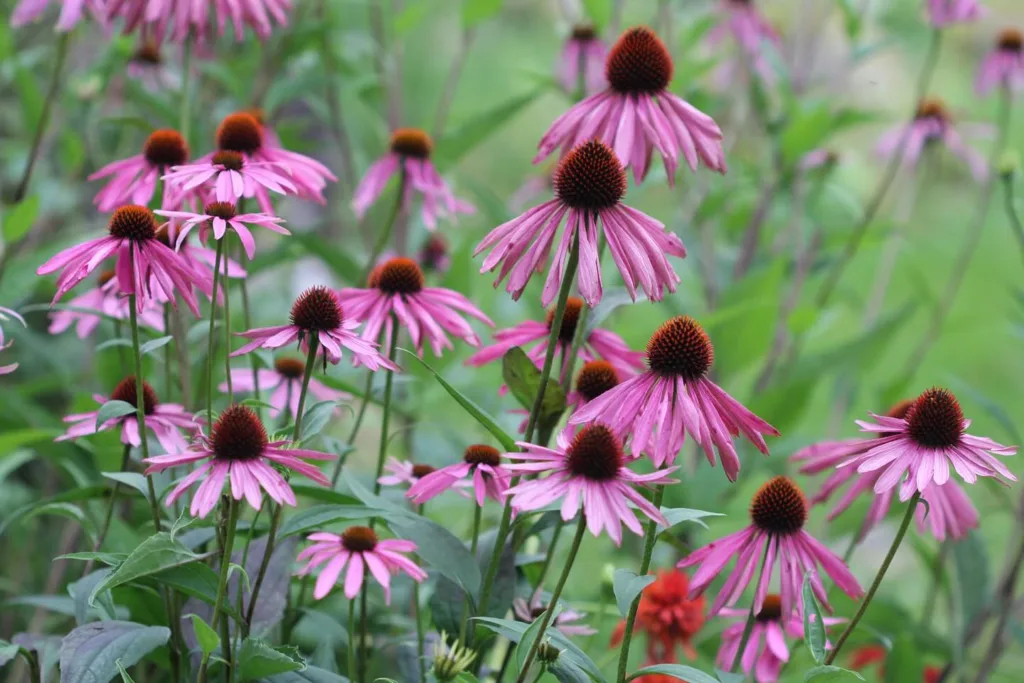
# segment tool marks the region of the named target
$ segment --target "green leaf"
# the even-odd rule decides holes
[[[126,401],[116,400],[110,400],[102,405],[97,412],[97,416],[95,424],[97,431],[107,422],[114,419],[137,413],[137,408]]]
[[[921,649],[916,644],[912,633],[904,631],[896,639],[894,644],[885,659],[885,683],[902,683],[906,681],[918,681],[923,680],[924,672]]]
[[[520,678],[524,678],[527,674],[524,671],[524,666],[530,650],[535,642],[543,620],[543,616],[539,616],[530,623],[517,643],[515,651],[516,667],[517,672],[520,672]],[[548,607],[550,608],[558,609],[557,605]]]
[[[122,683],[135,683],[133,678],[129,675],[124,666],[121,659],[115,660],[115,664],[120,674],[122,679]]]
[[[409,515],[402,517],[394,516],[386,521],[399,537],[416,539],[418,555],[429,565],[458,584],[472,596],[476,596],[480,588],[481,576],[477,562],[462,541],[444,527],[426,518]]]
[[[101,472],[102,476],[130,487],[140,492],[144,497],[148,495],[148,486],[146,477],[140,474],[132,472]]]
[[[959,621],[961,625],[969,624],[986,604],[991,590],[991,580],[988,554],[984,543],[976,531],[972,530],[964,537],[952,543],[952,547],[957,578],[956,585],[959,590],[957,605],[961,615]]]
[[[337,401],[331,400],[318,402],[307,408],[304,412],[302,423],[302,442],[306,442],[321,432],[328,423],[339,405]]]
[[[820,665],[824,663],[826,646],[826,633],[822,614],[814,594],[811,579],[811,572],[807,572],[804,577],[802,589],[803,613],[803,621],[806,643],[815,663]]]
[[[7,430],[6,432],[0,435],[0,459],[10,456],[19,448],[41,441],[50,439],[59,434],[59,432],[54,430],[34,429]]]
[[[610,21],[612,12],[612,0],[583,0],[583,5],[587,15],[598,31],[602,31],[607,26]]]
[[[438,141],[434,155],[436,165],[442,172],[455,164],[466,154],[477,147],[526,107],[533,103],[536,99],[550,88],[551,84],[546,84],[525,94],[514,97],[508,101],[479,114],[460,125],[455,126]]]
[[[220,638],[215,630],[201,617],[195,614],[189,614],[182,617],[191,619],[196,639],[203,653],[204,657],[208,657],[212,653],[220,646]]]
[[[620,613],[623,617],[627,617],[633,602],[640,594],[642,590],[655,581],[656,577],[652,575],[641,576],[630,570],[619,568],[613,573],[613,590]]]
[[[541,382],[541,372],[520,347],[513,347],[504,354],[502,361],[502,371],[503,377],[511,392],[525,409],[532,410]],[[550,377],[547,382],[537,422],[538,430],[545,432],[554,427],[566,406],[566,396],[559,383]]]
[[[145,355],[161,348],[171,342],[173,338],[172,336],[163,336],[143,343],[140,347],[140,354]]]
[[[104,621],[86,624],[71,631],[62,641],[60,651],[61,683],[94,683],[110,680],[119,673],[118,660],[125,666],[132,666],[148,653],[166,643],[170,636],[170,630],[162,626],[145,626],[136,623],[120,621]]]
[[[121,564],[117,566],[111,575],[95,587],[89,601],[90,605],[94,604],[95,596],[101,592],[170,569],[199,561],[204,556],[194,553],[178,541],[171,539],[170,534],[166,532],[159,532],[143,541]]]
[[[0,667],[12,660],[21,652],[21,648],[19,646],[2,639],[0,639]]]
[[[547,636],[553,645],[563,651],[561,656],[552,669],[552,673],[561,679],[560,671],[570,675],[573,671],[564,671],[568,667],[572,667],[582,675],[584,674],[599,683],[605,683],[605,680],[596,664],[577,646],[556,629],[549,629]],[[489,617],[474,617],[473,620],[510,641],[518,643],[529,626],[520,622],[504,619]]]
[[[282,539],[292,535],[324,527],[332,523],[343,520],[360,519],[383,516],[387,512],[360,505],[320,505],[304,509],[288,518],[281,526],[278,532],[278,538]]]
[[[95,586],[102,582],[114,571],[109,568],[102,568],[87,575],[68,586],[68,592],[73,597],[76,625],[87,623],[90,610],[89,600]],[[109,591],[105,591],[97,599],[96,611],[108,619],[116,619],[116,609]]]
[[[848,38],[853,39],[857,38],[861,33],[863,26],[863,16],[862,11],[858,8],[853,0],[836,0],[843,16],[846,33]]]
[[[670,676],[687,683],[720,683],[717,678],[701,671],[688,666],[676,664],[660,664],[646,667],[630,674],[626,680],[629,681],[644,675],[653,674],[658,674]]]
[[[500,428],[495,420],[471,400],[456,389],[451,385],[425,362],[418,358],[416,354],[404,348],[398,348],[400,350],[414,358],[432,374],[442,386],[477,422],[491,433],[501,444],[507,452],[514,452],[518,450],[515,440]]]
[[[840,667],[828,665],[821,665],[810,670],[805,674],[804,683],[851,683],[865,680],[860,674]]]
[[[40,206],[40,196],[35,194],[26,198],[8,210],[1,221],[3,242],[9,246],[17,242],[27,233],[34,223],[38,215]]]
[[[292,484],[291,487],[298,497],[300,496],[314,500],[339,505],[356,505],[360,504],[360,500],[350,495],[331,490],[322,486],[318,486],[302,484]]]
[[[242,644],[238,653],[238,665],[239,675],[242,681],[246,681],[304,669],[306,665],[299,655],[297,649],[291,646],[282,646],[276,649],[260,639],[247,638]]]
[[[299,671],[294,671],[270,676],[260,680],[260,683],[349,683],[349,679],[321,668],[307,665],[306,669]]]
[[[463,0],[462,15],[463,23],[466,28],[470,28],[492,17],[500,11],[504,0]]]
[[[716,676],[721,683],[744,683],[745,679],[745,676],[716,669]]]
[[[661,508],[662,513],[668,521],[668,527],[663,527],[663,531],[671,528],[678,524],[685,522],[693,522],[705,528],[709,528],[702,520],[707,517],[713,517],[724,516],[724,513],[711,512],[700,510],[685,508]]]

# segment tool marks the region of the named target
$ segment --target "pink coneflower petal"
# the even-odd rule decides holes
[[[478,505],[482,506],[487,497],[499,502],[504,502],[510,476],[508,472],[510,466],[501,464],[501,454],[494,448],[484,444],[474,444],[466,449],[460,462],[428,472],[422,471],[419,476],[415,476],[415,471],[410,473],[415,479],[406,494],[415,504],[422,504],[448,490],[454,489],[462,491],[472,487],[474,497]]]

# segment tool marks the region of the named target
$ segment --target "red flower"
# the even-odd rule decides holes
[[[861,646],[855,650],[849,664],[850,668],[859,671],[876,665],[877,674],[880,678],[884,678],[884,662],[888,655],[888,651],[884,647],[877,645]],[[937,683],[942,671],[940,667],[932,666],[925,666],[923,673],[923,683]]]
[[[926,666],[924,670],[924,683],[938,683],[942,672],[942,668],[935,666]]]
[[[656,580],[642,592],[634,629],[643,631],[647,636],[647,658],[650,663],[677,662],[675,651],[677,645],[681,645],[686,656],[691,659],[697,656],[690,639],[703,627],[705,604],[703,596],[693,600],[688,599],[689,579],[686,574],[675,569],[658,571]],[[621,641],[625,628],[625,623],[621,621],[612,636],[611,645],[616,646]],[[661,683],[663,676],[647,676],[639,679],[643,683]]]

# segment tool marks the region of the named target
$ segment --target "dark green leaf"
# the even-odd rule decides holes
[[[102,405],[97,412],[97,416],[95,424],[98,431],[103,424],[109,421],[123,416],[132,415],[137,412],[137,408],[128,402],[119,400],[110,400]]]
[[[540,631],[540,628],[543,621],[543,616],[539,616],[529,624],[516,644],[515,656],[516,662],[516,669],[520,674],[521,679],[527,676],[524,667],[530,650],[533,646]],[[557,605],[552,605],[547,609],[557,609]],[[536,657],[533,663],[536,664]]]
[[[852,671],[835,666],[825,665],[821,665],[810,670],[805,674],[804,683],[852,683],[865,680],[860,674]]]
[[[563,651],[556,666],[563,667],[570,665],[599,683],[604,683],[605,680],[596,664],[575,644],[555,629],[550,629],[547,634],[553,645]],[[518,643],[529,625],[520,622],[504,619],[489,617],[475,617],[474,620],[499,635],[504,637],[513,642]],[[557,676],[557,671],[551,671]]]
[[[373,517],[383,516],[386,512],[361,505],[318,505],[303,510],[289,517],[281,526],[278,532],[278,537],[282,538],[312,530],[321,528],[338,521],[356,519],[367,519]]]
[[[652,575],[641,576],[630,570],[620,568],[615,570],[613,577],[613,589],[619,611],[623,618],[627,616],[633,602],[647,586],[654,582],[656,577]]]
[[[693,522],[705,528],[708,526],[701,520],[707,517],[711,517],[724,516],[724,513],[711,512],[686,508],[661,508],[661,512],[666,518],[669,524],[664,529],[670,528],[678,524],[685,522]]]
[[[159,532],[143,541],[106,579],[95,587],[89,601],[90,606],[94,604],[95,596],[101,592],[170,569],[199,561],[203,556],[193,552],[177,540],[172,540],[168,532]]]
[[[18,646],[5,640],[0,639],[0,667],[12,660],[20,653],[21,648]]]
[[[74,489],[43,500],[27,504],[7,514],[0,526],[0,536],[2,536],[8,527],[15,522],[33,517],[51,510],[51,506],[68,502],[76,502],[105,497],[109,492],[109,486],[91,486]]]
[[[481,575],[476,561],[462,541],[444,527],[426,518],[408,515],[404,517],[394,516],[386,521],[397,535],[403,538],[412,538],[417,540],[417,552],[424,561],[443,575],[456,582],[471,595],[475,597],[480,587]]]
[[[116,662],[120,660],[124,666],[132,666],[148,653],[166,643],[170,636],[170,629],[160,626],[145,626],[136,623],[120,621],[104,621],[83,625],[70,632],[62,641],[60,652],[61,683],[95,683],[108,681],[119,673]]]
[[[321,668],[312,666],[308,666],[303,670],[284,673],[271,676],[261,679],[260,683],[349,683],[349,679]]]
[[[503,377],[511,392],[525,409],[532,410],[541,382],[541,372],[520,347],[513,347],[504,354],[502,361],[502,369]],[[566,396],[559,383],[550,377],[547,382],[537,422],[538,430],[545,432],[556,424],[566,406]]]
[[[716,676],[721,683],[744,683],[745,677],[744,675],[723,671],[716,668]]]
[[[117,659],[115,663],[116,667],[121,676],[122,683],[135,683],[134,679],[130,676],[125,668],[121,659]]]
[[[338,407],[338,402],[333,400],[329,400],[316,403],[305,410],[302,422],[302,441],[306,442],[321,432],[328,423]]]
[[[670,676],[687,683],[720,683],[717,678],[701,671],[688,666],[676,664],[660,664],[646,667],[630,674],[626,680],[629,681],[644,675],[653,674],[658,674]]]
[[[959,590],[958,607],[960,615],[959,624],[969,624],[986,603],[991,589],[991,582],[989,562],[987,550],[981,538],[976,531],[972,530],[963,538],[952,543],[957,579],[955,583]]]
[[[101,472],[104,477],[128,486],[138,491],[144,496],[148,496],[148,486],[146,477],[140,474],[132,472]]]
[[[173,338],[172,336],[163,336],[143,343],[140,347],[140,354],[145,355],[161,348],[171,342]]]
[[[821,665],[825,661],[826,638],[825,628],[821,611],[814,595],[811,579],[811,572],[807,572],[804,577],[802,589],[803,613],[803,620],[806,643],[815,663]]]
[[[214,652],[220,645],[220,638],[216,631],[201,617],[195,614],[188,614],[183,617],[191,620],[195,637],[205,657]]]
[[[33,194],[8,210],[1,221],[3,238],[1,243],[5,243],[7,249],[20,240],[29,230],[37,218],[40,206],[40,195]]]
[[[238,674],[242,681],[247,681],[304,669],[305,665],[296,648],[289,646],[283,646],[275,648],[260,639],[248,638],[242,643],[238,653]]]
[[[74,601],[76,625],[81,625],[87,622],[91,610],[89,600],[96,585],[100,584],[114,571],[109,568],[102,568],[83,577],[76,582],[69,585],[68,590]],[[102,595],[97,596],[96,605],[97,611],[104,615],[108,619],[116,619],[115,607],[109,591],[105,591]]]

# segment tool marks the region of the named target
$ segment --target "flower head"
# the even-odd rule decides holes
[[[147,205],[152,199],[161,176],[171,167],[186,163],[189,157],[189,148],[181,133],[172,129],[160,129],[151,133],[144,144],[141,154],[108,164],[89,176],[88,181],[109,178],[107,183],[93,199],[99,211],[108,212],[126,204]],[[180,189],[173,183],[167,183],[161,201],[161,207],[166,209],[178,206],[183,198]]]
[[[260,391],[270,393],[266,401],[271,406],[270,415],[276,418],[283,410],[294,419],[297,416],[305,367],[304,359],[288,356],[281,356],[276,359],[272,369],[261,369],[256,371],[255,382],[252,368],[235,368],[231,369],[232,390],[236,392],[246,392],[255,391],[257,382]],[[312,376],[308,384],[308,390],[311,395],[321,401],[340,401],[352,399],[351,394],[331,388]],[[228,392],[228,386],[226,382],[217,387],[222,392]]]
[[[396,257],[388,260],[375,268],[370,276],[367,288],[343,288],[338,294],[347,311],[356,319],[366,323],[361,336],[367,340],[378,340],[383,330],[386,339],[390,340],[392,336],[393,317],[407,330],[418,353],[422,355],[425,343],[429,342],[435,356],[440,356],[443,350],[454,348],[448,334],[455,336],[473,346],[478,346],[481,340],[462,314],[466,314],[493,327],[491,320],[467,298],[454,290],[425,286],[425,278],[418,264],[410,258]]]
[[[340,535],[324,532],[313,533],[308,538],[314,543],[300,553],[296,560],[310,560],[298,573],[302,575],[308,574],[316,567],[323,565],[314,587],[314,599],[321,599],[326,596],[337,582],[342,571],[347,566],[344,582],[344,594],[350,601],[359,594],[367,568],[384,590],[386,603],[390,604],[390,578],[392,574],[404,573],[417,582],[422,582],[428,574],[402,553],[415,552],[417,547],[414,542],[400,539],[380,539],[371,528],[363,526],[351,526]]]
[[[982,8],[979,0],[927,0],[927,5],[929,20],[934,27],[939,28],[954,24],[977,20],[982,15]]]
[[[725,164],[721,130],[711,118],[668,90],[674,68],[671,57],[661,40],[649,29],[640,27],[625,31],[609,52],[605,64],[605,73],[609,86],[606,90],[584,99],[556,120],[541,141],[535,164],[549,155],[560,146],[564,153],[596,136],[614,150],[626,167],[631,167],[638,183],[646,176],[652,154],[656,149],[662,157],[670,184],[674,183],[675,172],[681,155],[693,171],[697,169],[698,160],[711,169],[725,173]]]
[[[564,522],[573,519],[582,506],[590,532],[596,537],[605,530],[617,546],[622,542],[622,524],[639,536],[644,533],[632,509],[634,507],[650,519],[667,525],[663,514],[636,490],[635,485],[674,483],[668,476],[677,468],[662,469],[648,474],[636,474],[626,466],[626,459],[621,442],[609,427],[602,424],[589,424],[576,432],[571,428],[560,432],[554,449],[523,442],[516,442],[524,451],[504,454],[508,459],[523,461],[506,467],[512,471],[539,475],[547,473],[547,477],[524,480],[508,491],[514,509],[521,511],[537,510],[562,498],[561,515]]]
[[[1018,29],[1012,28],[1001,31],[994,47],[985,57],[981,64],[975,83],[977,92],[982,95],[989,93],[996,87],[1001,86],[1017,91],[1024,89],[1024,32]]]
[[[715,465],[715,450],[722,461],[723,469],[730,480],[735,481],[740,465],[731,437],[742,434],[764,454],[768,453],[763,434],[778,435],[778,431],[748,410],[709,379],[706,375],[714,360],[714,349],[708,336],[696,321],[688,317],[675,317],[663,324],[651,337],[647,346],[647,371],[635,377],[626,379],[570,416],[570,425],[599,420],[609,425],[621,436],[630,435],[633,453],[648,452],[658,466],[673,461],[680,450],[687,432],[705,452],[710,464]]]
[[[772,83],[776,78],[766,54],[766,44],[778,48],[781,42],[776,30],[760,11],[753,0],[720,0],[718,13],[720,18],[716,26],[708,32],[709,43],[718,44],[728,36],[732,37],[741,50],[744,62],[750,66],[741,66],[744,72],[752,68],[765,83]]]
[[[593,94],[605,88],[607,84],[604,72],[608,48],[597,35],[594,26],[587,24],[581,24],[574,27],[565,42],[558,61],[557,74],[559,81],[567,93],[576,93],[582,84],[582,94]]]
[[[357,217],[362,218],[370,207],[380,196],[392,177],[399,173],[403,195],[401,199],[404,211],[409,211],[415,193],[421,196],[421,214],[424,225],[431,231],[436,229],[439,216],[453,218],[456,213],[470,214],[475,212],[475,208],[467,202],[457,199],[441,177],[431,160],[433,141],[425,131],[412,128],[399,128],[392,134],[388,152],[371,165],[355,190],[352,204]]]
[[[432,667],[432,672],[435,678],[441,683],[447,683],[456,679],[473,663],[477,656],[476,652],[457,640],[449,647],[447,643],[447,634],[442,631],[434,647]]]
[[[662,223],[622,203],[627,184],[625,173],[611,147],[595,139],[580,143],[561,160],[554,178],[555,198],[492,230],[475,248],[475,256],[489,249],[480,272],[491,271],[501,265],[495,286],[510,275],[506,289],[515,300],[520,297],[534,273],[542,272],[550,254],[559,227],[565,217],[566,226],[558,243],[542,293],[542,305],[547,306],[553,302],[562,284],[571,248],[579,250],[578,283],[581,296],[593,307],[601,300],[603,289],[598,246],[601,233],[606,239],[612,256],[634,301],[638,287],[653,301],[662,300],[665,291],[674,292],[679,279],[666,256],[686,257],[686,250],[678,236],[665,231]]]
[[[259,226],[283,235],[291,235],[289,231],[277,224],[284,222],[282,218],[263,213],[252,213],[238,214],[235,201],[212,201],[206,204],[202,213],[179,211],[156,211],[157,214],[182,223],[177,234],[177,248],[181,245],[193,227],[200,226],[200,239],[205,240],[207,232],[212,231],[215,240],[221,240],[229,228],[237,234],[249,259],[255,256],[255,242],[248,226]]]
[[[926,493],[932,485],[943,486],[950,480],[950,468],[967,483],[975,483],[978,477],[993,477],[1016,482],[1016,478],[996,456],[1014,455],[1017,448],[1004,446],[990,439],[966,434],[970,421],[965,419],[956,397],[946,389],[932,388],[922,393],[909,408],[904,418],[873,415],[875,422],[856,421],[863,431],[879,435],[871,444],[837,463],[838,468],[853,467],[861,474],[880,471],[873,488],[878,495],[899,486],[900,501],[907,501],[915,492]]]
[[[442,235],[438,233],[430,233],[418,252],[417,259],[421,268],[426,272],[446,273],[450,267],[451,261],[448,244]]]
[[[474,444],[465,449],[461,462],[437,469],[418,478],[405,494],[417,504],[423,504],[446,490],[466,487],[471,479],[477,505],[482,506],[486,497],[499,502],[504,502],[510,477],[508,471],[509,465],[502,465],[500,452],[493,447],[485,444]]]
[[[236,40],[242,40],[246,26],[263,39],[269,38],[274,24],[285,25],[294,0],[209,0],[205,2],[166,2],[162,0],[106,0],[106,15],[110,18],[123,18],[125,34],[137,30],[179,42],[194,38],[203,45],[213,41],[216,36],[223,35],[229,23],[233,27]]]
[[[282,195],[298,194],[298,190],[290,178],[286,169],[280,168],[277,163],[253,161],[239,152],[230,150],[220,150],[194,164],[176,165],[163,178],[178,186],[185,192],[198,191],[211,195],[215,201],[234,203],[243,198],[255,198],[262,212],[273,215],[273,209],[268,192],[275,192]]]
[[[55,0],[61,9],[55,29],[59,32],[66,32],[72,30],[83,17],[85,11],[87,8],[99,24],[104,22],[103,0]],[[11,18],[11,25],[16,28],[37,20],[46,10],[51,0],[19,0],[15,6]]]
[[[584,624],[577,623],[586,618],[586,614],[569,609],[563,609],[552,619],[551,626],[567,636],[575,635],[580,636],[592,635],[598,631]],[[530,596],[529,601],[521,597],[514,598],[512,607],[514,617],[519,621],[525,623],[532,623],[548,609],[548,602],[544,600],[542,593],[539,589]]]
[[[114,211],[109,223],[108,236],[88,241],[60,252],[37,269],[37,274],[42,275],[60,270],[54,302],[87,277],[108,257],[116,256],[115,272],[119,290],[123,295],[136,294],[137,309],[141,314],[147,302],[154,298],[175,303],[175,293],[180,295],[195,315],[199,316],[198,304],[192,290],[198,274],[172,250],[157,239],[157,226],[152,213],[145,206],[125,205]]]
[[[577,374],[575,381],[575,390],[571,392],[566,401],[577,409],[596,399],[620,384],[620,375],[610,362],[601,360],[587,361]]]
[[[656,580],[645,588],[641,593],[634,629],[644,632],[647,637],[647,660],[653,662],[676,662],[676,646],[681,646],[686,656],[690,659],[697,657],[692,640],[704,625],[705,598],[701,595],[694,599],[689,599],[689,580],[686,574],[676,569],[658,570]],[[612,634],[611,646],[618,646],[624,634],[625,624],[623,620]]]
[[[702,594],[714,579],[718,577],[735,556],[736,565],[712,605],[710,615],[717,615],[722,608],[734,606],[757,573],[758,562],[764,558],[756,586],[754,609],[759,612],[765,605],[768,587],[775,565],[779,565],[782,614],[789,614],[796,609],[804,575],[810,572],[811,582],[817,600],[831,611],[817,568],[821,567],[840,589],[855,599],[862,595],[862,590],[844,562],[804,529],[807,518],[807,500],[793,481],[779,475],[767,482],[753,497],[750,507],[751,524],[742,530],[696,550],[677,564],[681,568],[699,566],[691,581],[690,594],[693,598]]]
[[[213,425],[208,436],[200,433],[197,441],[180,453],[152,457],[145,460],[149,465],[146,475],[182,465],[205,461],[179,482],[166,498],[168,507],[198,480],[203,479],[191,501],[190,514],[204,518],[217,504],[226,480],[230,480],[230,493],[235,500],[245,499],[253,509],[261,509],[263,491],[279,505],[297,505],[294,492],[275,466],[297,472],[327,487],[330,482],[319,469],[301,459],[334,460],[335,455],[304,449],[285,448],[287,441],[270,442],[265,427],[255,412],[246,406],[232,405],[223,411]]]

